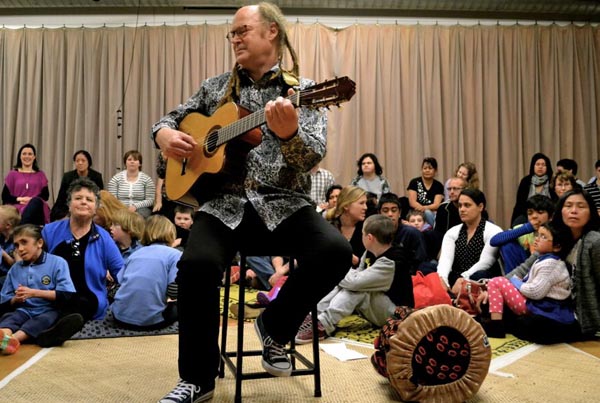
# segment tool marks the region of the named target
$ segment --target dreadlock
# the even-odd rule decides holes
[[[258,6],[259,13],[264,23],[268,24],[275,23],[278,29],[278,52],[279,56],[278,60],[280,68],[278,72],[271,78],[276,78],[283,74],[284,80],[290,87],[299,84],[299,67],[297,59],[297,55],[290,43],[286,28],[286,20],[279,7],[274,4],[266,2],[260,2]],[[221,106],[228,102],[239,100],[240,90],[239,64],[236,62],[233,68],[231,77],[226,91],[218,106]],[[283,69],[283,57],[286,47],[289,52],[292,60],[292,70],[287,70]]]

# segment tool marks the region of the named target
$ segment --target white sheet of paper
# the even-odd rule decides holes
[[[328,354],[336,358],[341,361],[346,361],[360,359],[368,358],[367,356],[360,353],[356,351],[348,349],[345,343],[320,343],[320,349],[324,351]]]

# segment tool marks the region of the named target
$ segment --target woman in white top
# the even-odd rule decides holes
[[[478,189],[465,188],[461,193],[458,200],[458,208],[462,223],[449,229],[444,236],[437,271],[445,287],[451,288],[459,277],[475,280],[483,278],[491,278],[501,275],[497,262],[498,248],[490,246],[490,239],[496,234],[502,231],[500,227],[487,220],[486,203],[485,195]]]
[[[124,154],[123,161],[126,167],[126,169],[114,175],[110,180],[108,184],[108,191],[112,194],[132,212],[136,212],[146,218],[151,214],[155,196],[155,185],[152,179],[146,174],[141,172],[142,160],[142,156],[140,152],[136,150],[130,150]]]

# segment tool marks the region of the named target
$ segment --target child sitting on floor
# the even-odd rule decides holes
[[[11,205],[0,205],[0,275],[0,288],[1,288],[9,270],[15,262],[15,249],[12,235],[15,228],[20,223],[21,217],[17,209]]]
[[[51,327],[58,318],[59,313],[54,304],[57,299],[57,294],[75,293],[75,288],[71,279],[67,262],[63,258],[46,253],[43,249],[44,242],[42,238],[40,227],[30,224],[26,224],[15,228],[13,236],[17,251],[21,259],[12,266],[0,293],[0,304],[10,304],[13,310],[4,314],[0,319],[0,351],[4,354],[14,354],[25,340],[36,337],[43,331]],[[83,325],[83,317],[78,315],[70,317],[77,321],[78,326]]]
[[[368,217],[364,222],[362,233],[362,241],[366,249],[360,261],[358,268],[349,270],[344,279],[326,296],[317,304],[319,340],[334,333],[338,322],[342,319],[352,314],[355,310],[376,326],[382,326],[395,310],[396,306],[414,306],[412,279],[409,270],[405,264],[407,258],[403,248],[392,245],[396,231],[393,221],[385,215],[376,214]],[[301,344],[308,343],[313,340],[313,332],[311,315],[307,315],[295,338],[296,343]]]
[[[490,320],[482,323],[488,337],[505,338],[505,332],[502,320],[504,305],[508,306],[516,315],[537,314],[562,323],[567,324],[574,322],[575,318],[571,298],[571,288],[572,284],[569,271],[560,253],[568,235],[562,234],[549,223],[545,223],[540,226],[534,242],[534,248],[540,256],[532,266],[528,274],[522,279],[514,276],[509,279],[505,277],[496,277],[491,279],[487,285],[489,304]]]
[[[174,210],[174,223],[176,227],[176,238],[172,246],[177,248],[183,251],[187,243],[191,227],[193,224],[193,216],[194,212],[193,208],[186,206],[181,205],[177,205]]]
[[[170,325],[177,320],[176,300],[177,296],[177,285],[175,281],[177,274],[177,263],[181,257],[182,252],[170,246],[175,239],[176,233],[174,224],[163,215],[152,215],[146,221],[142,242],[144,246],[129,256],[122,270],[118,272],[117,279],[120,285],[111,308],[116,323],[121,327],[133,330],[154,330],[163,328]]]
[[[406,218],[407,224],[417,229],[421,232],[428,231],[432,229],[431,225],[425,221],[425,214],[423,211],[419,211],[411,209],[408,213]]]
[[[142,247],[140,240],[144,231],[145,222],[143,216],[128,210],[122,209],[116,211],[113,216],[110,231],[111,236],[119,248],[124,261],[135,251]]]

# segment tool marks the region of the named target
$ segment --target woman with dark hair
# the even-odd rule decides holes
[[[444,199],[444,187],[441,182],[437,181],[435,178],[438,166],[436,158],[430,157],[425,157],[422,163],[422,173],[420,177],[413,178],[410,182],[407,189],[407,194],[410,208],[425,213],[426,221],[433,227],[435,223],[435,213]]]
[[[565,194],[559,199],[552,223],[558,230],[567,230],[573,237],[565,248],[568,251],[566,261],[571,267],[571,277],[573,284],[572,297],[576,315],[576,321],[571,325],[557,324],[541,316],[534,315],[517,318],[510,331],[519,338],[543,344],[574,341],[594,338],[596,333],[600,330],[600,232],[600,218],[594,207],[593,200],[587,192],[579,188],[575,188]],[[509,278],[515,276],[522,279],[527,274],[538,256],[534,254],[522,264],[506,276]]]
[[[71,183],[77,179],[84,177],[86,177],[95,183],[99,189],[104,189],[102,174],[92,169],[92,158],[88,151],[84,150],[79,150],[74,153],[73,158],[75,169],[64,173],[61,182],[60,188],[57,197],[50,214],[50,220],[55,221],[66,217],[68,212],[67,199],[67,190]]]
[[[511,218],[511,228],[517,224],[521,224],[527,222],[526,205],[527,199],[536,194],[541,194],[555,200],[556,198],[554,191],[550,186],[550,180],[553,176],[553,171],[550,159],[544,153],[535,153],[531,159],[530,165],[529,174],[521,179],[517,192],[516,201]]]
[[[443,239],[437,271],[445,287],[451,288],[459,277],[475,280],[495,277],[501,274],[497,262],[498,248],[490,246],[490,239],[503,230],[489,221],[486,209],[486,199],[484,193],[477,189],[467,188],[461,192],[458,201],[458,209],[462,223],[449,229]]]
[[[29,223],[36,225],[43,225],[49,222],[49,214],[50,210],[47,201],[49,197],[48,182],[47,178],[44,172],[40,170],[37,163],[35,147],[31,144],[25,144],[18,151],[16,164],[6,177],[4,186],[2,192],[2,203],[15,206],[21,215],[21,224]]]
[[[356,177],[351,181],[350,185],[359,187],[365,190],[365,191],[373,193],[377,195],[377,199],[379,199],[383,193],[391,192],[389,184],[383,175],[383,169],[378,160],[377,156],[372,153],[365,153],[358,159],[357,164],[358,168]]]

